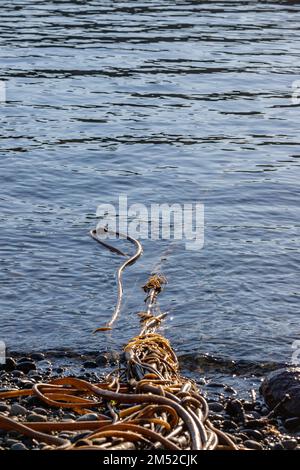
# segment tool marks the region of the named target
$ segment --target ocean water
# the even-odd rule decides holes
[[[141,288],[151,272],[159,269],[168,277],[168,284],[160,297],[161,310],[170,312],[162,330],[179,353],[188,355],[207,354],[230,360],[279,363],[291,360],[293,342],[300,338],[299,301],[299,178],[300,149],[299,124],[300,108],[297,90],[300,85],[300,3],[284,1],[125,1],[13,0],[1,7],[0,30],[0,79],[7,89],[0,106],[0,338],[13,351],[51,350],[88,351],[100,349],[118,349],[140,330],[136,312],[143,309],[144,294]],[[190,251],[178,240],[143,240],[144,254],[140,261],[126,270],[124,278],[125,297],[122,313],[113,333],[93,335],[92,331],[110,318],[116,299],[116,270],[123,259],[94,243],[87,232],[97,224],[96,209],[102,203],[117,204],[119,194],[126,194],[130,204],[203,202],[205,209],[205,242],[202,250]]]

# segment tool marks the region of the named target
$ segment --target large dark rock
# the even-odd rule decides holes
[[[260,391],[264,398],[267,405],[272,409],[281,402],[284,401],[278,410],[278,414],[296,417],[300,417],[300,367],[290,367],[277,370],[268,375],[261,384]]]

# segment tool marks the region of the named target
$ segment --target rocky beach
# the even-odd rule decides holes
[[[227,433],[236,444],[250,450],[300,450],[300,436],[299,389],[300,369],[284,369],[267,374],[271,379],[245,374],[239,376],[232,374],[235,384],[241,383],[247,379],[256,383],[255,388],[247,389],[248,384],[243,384],[242,392],[219,380],[221,376],[220,370],[212,371],[211,367],[201,366],[201,377],[195,379],[198,387],[209,404],[209,417],[214,426]],[[6,364],[0,368],[0,392],[9,390],[30,389],[37,383],[50,383],[52,379],[74,375],[78,378],[94,383],[102,382],[110,369],[117,366],[122,357],[115,351],[110,352],[104,351],[98,354],[80,355],[72,358],[68,353],[55,355],[39,353],[23,356],[17,355],[7,358]],[[21,423],[25,421],[33,423],[60,422],[64,423],[87,422],[99,419],[98,410],[84,414],[77,414],[74,410],[52,408],[35,396],[0,401],[0,413]],[[50,450],[54,448],[50,445],[24,436],[15,431],[8,432],[0,429],[0,450]],[[56,432],[57,436],[69,440],[72,444],[88,442],[89,430],[84,430],[84,424],[80,431],[68,431]],[[123,449],[120,440],[112,437],[107,449]],[[298,390],[293,400],[284,399],[290,389],[295,391],[295,385]],[[273,409],[265,402],[266,396],[268,403],[272,402]],[[185,371],[190,374],[191,366]],[[259,389],[265,393],[263,398]],[[133,445],[128,449],[134,449]],[[218,380],[213,379],[217,376]]]

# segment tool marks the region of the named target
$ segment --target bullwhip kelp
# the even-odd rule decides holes
[[[157,331],[166,314],[159,311],[157,299],[167,281],[160,273],[151,276],[143,288],[146,294],[144,311],[138,313],[141,325],[140,333],[128,342],[124,349],[123,361],[99,383],[93,383],[74,377],[63,377],[44,383],[37,383],[30,389],[8,390],[0,393],[0,399],[15,399],[26,396],[34,396],[49,407],[68,409],[80,416],[91,413],[91,420],[69,422],[63,421],[31,422],[13,419],[0,412],[0,429],[7,431],[14,431],[46,444],[42,449],[79,450],[149,450],[153,449],[192,450],[239,450],[228,434],[215,428],[208,418],[209,407],[194,381],[181,375],[177,357],[168,340]],[[136,253],[125,262],[118,270],[118,301],[111,320],[105,327],[95,330],[102,331],[110,329],[120,313],[123,292],[122,283],[122,273],[126,266],[135,262],[143,252],[139,241],[129,239],[136,246]],[[84,437],[79,439],[60,437],[61,431],[73,431],[80,435],[85,431]],[[97,231],[91,231],[92,237],[109,248],[111,247],[98,239]],[[119,255],[125,255],[120,250],[114,249]],[[95,410],[98,414],[95,420]]]

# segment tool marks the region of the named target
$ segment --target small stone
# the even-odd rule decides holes
[[[13,416],[24,415],[28,414],[27,413],[27,411],[25,407],[17,403],[13,403],[11,406],[10,414]]]
[[[87,439],[80,439],[75,442],[75,447],[87,446],[91,446],[92,444],[92,442]]]
[[[10,449],[13,450],[28,450],[28,449],[23,443],[19,442],[14,444],[13,444]]]
[[[30,422],[46,422],[47,420],[48,419],[44,416],[33,413],[32,413],[27,416],[27,421]]]
[[[24,372],[23,372],[19,370],[15,370],[12,372],[12,376],[18,378],[24,377]]]
[[[75,414],[74,414],[70,412],[65,412],[64,414],[64,418],[66,419],[70,419],[75,420],[76,418]]]
[[[22,357],[18,359],[17,364],[27,362],[32,362],[31,358],[29,357]]]
[[[226,405],[225,409],[228,414],[239,419],[243,421],[245,417],[245,411],[243,406],[240,400],[235,400],[230,400]]]
[[[244,446],[250,449],[258,450],[262,450],[263,448],[262,444],[259,443],[255,441],[251,440],[247,440],[244,442]]]
[[[75,421],[94,421],[98,420],[98,415],[93,413],[88,413],[86,414],[81,416]]]
[[[120,359],[120,356],[118,352],[116,351],[101,351],[97,357],[96,358],[96,362],[98,366],[104,366],[113,365],[118,363]]]
[[[16,365],[17,370],[21,370],[22,372],[27,373],[31,370],[35,370],[36,368],[36,366],[34,362],[29,361],[26,361],[22,362],[18,362],[17,367]]]
[[[32,353],[31,356],[32,359],[36,361],[40,361],[44,359],[45,358],[45,354],[41,353]]]
[[[8,372],[9,372],[13,371],[16,367],[16,362],[13,358],[9,357],[5,359],[7,360],[6,361],[4,365],[4,370]]]
[[[26,404],[31,407],[32,406],[40,406],[45,404],[36,396],[31,396],[26,399]]]
[[[260,413],[256,411],[252,411],[252,412],[246,415],[245,417],[248,419],[259,419],[261,418],[261,414]]]
[[[25,389],[31,389],[33,386],[34,385],[32,381],[28,380],[20,379],[18,379],[17,384],[20,388]]]
[[[36,408],[33,408],[32,412],[39,415],[47,415],[47,410],[43,409],[45,408],[38,407],[34,407]]]
[[[247,434],[247,436],[252,438],[258,441],[261,441],[263,438],[262,434],[257,430],[253,429],[243,429],[242,432],[246,434]]]
[[[210,411],[218,413],[223,411],[224,410],[224,406],[220,403],[216,402],[211,402],[213,403],[209,403],[209,409]]]
[[[90,433],[90,431],[84,431],[86,432],[82,432],[78,434],[71,438],[71,442],[74,443],[78,441],[79,440],[83,439],[89,435]]]
[[[271,446],[271,450],[284,450],[284,448],[282,444],[280,443],[276,443],[272,445]]]
[[[284,448],[284,449],[289,450],[293,450],[297,447],[297,443],[298,444],[296,439],[292,439],[291,437],[291,439],[287,439],[283,441],[282,440],[282,444]]]
[[[261,384],[260,391],[264,398],[267,405],[272,409],[278,405],[279,405],[278,414],[295,417],[300,417],[300,367],[287,367],[275,371],[268,375]]]
[[[97,362],[93,361],[87,361],[83,363],[83,367],[86,368],[94,368],[98,367]]]
[[[12,406],[7,405],[6,403],[0,402],[0,412],[5,412],[10,411],[11,407]]]
[[[9,438],[7,438],[5,444],[6,442],[6,445],[10,447],[11,446],[17,443],[19,443],[19,441],[15,439]]]
[[[297,430],[299,428],[300,430],[300,418],[296,417],[292,417],[285,420],[284,424],[286,429],[289,431]]]

